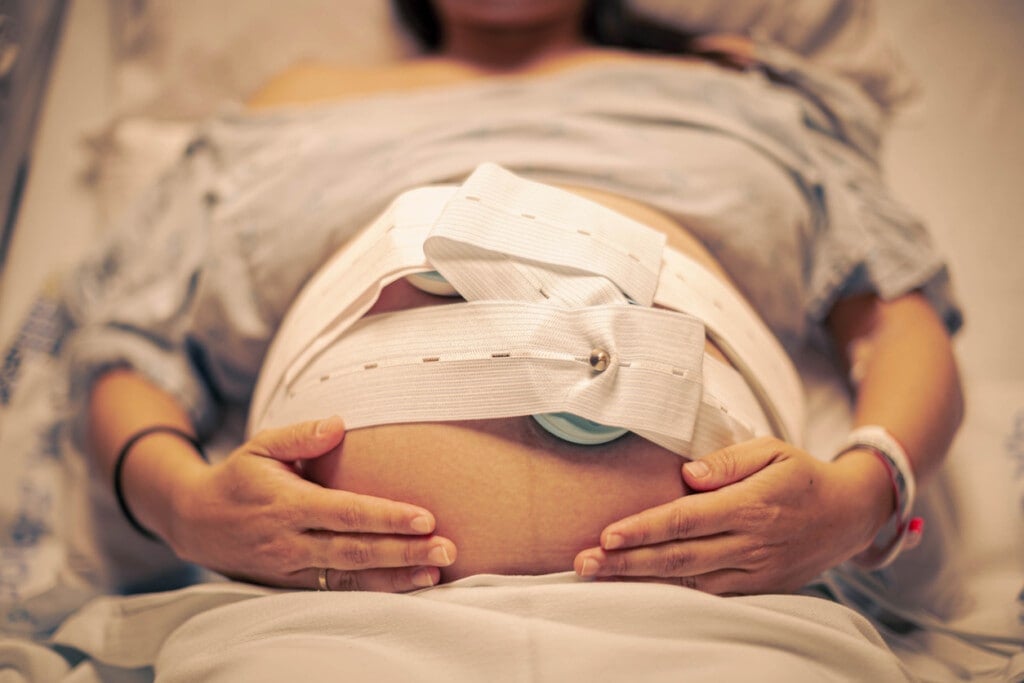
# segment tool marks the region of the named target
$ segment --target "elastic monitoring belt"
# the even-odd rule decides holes
[[[291,306],[268,353],[252,400],[249,431],[340,414],[349,429],[402,422],[441,421],[536,415],[558,427],[559,420],[632,431],[683,456],[694,457],[753,436],[772,433],[797,444],[800,440],[805,408],[799,378],[781,346],[746,302],[700,264],[665,244],[665,235],[575,194],[521,178],[493,164],[483,164],[460,186],[431,186],[401,194],[370,227],[346,246],[312,278]],[[467,301],[363,317],[386,286],[402,277],[433,272],[442,290],[446,282]],[[735,369],[704,352],[706,334],[723,352]]]

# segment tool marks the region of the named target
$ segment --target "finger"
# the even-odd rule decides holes
[[[341,532],[417,535],[425,535],[433,532],[437,522],[430,512],[418,506],[368,495],[327,488],[296,478],[296,507],[301,517],[296,517],[302,529]]]
[[[686,484],[697,491],[708,491],[720,488],[743,480],[768,466],[782,453],[780,447],[784,443],[769,437],[763,437],[728,446],[696,460],[685,463],[682,468],[683,477]]]
[[[341,442],[345,432],[344,423],[340,417],[334,416],[321,420],[308,421],[278,428],[262,430],[251,438],[247,446],[252,453],[288,462],[297,460],[315,458],[325,454],[338,446]]]
[[[324,566],[342,570],[358,570],[378,568],[393,568],[417,566],[428,566],[445,567],[451,565],[457,557],[456,547],[451,540],[441,537],[415,538],[361,534],[336,534],[317,533],[309,535],[304,551],[297,562],[302,566]]]
[[[393,593],[401,593],[433,586],[440,582],[440,570],[435,567],[407,567],[395,569],[371,569],[356,571],[349,571],[329,569],[326,574],[327,590],[334,591],[371,591]],[[294,588],[320,590],[319,581],[320,568],[301,570],[290,575],[285,583]]]
[[[603,530],[600,539],[602,548],[608,551],[657,544],[669,541],[710,536],[732,530],[736,524],[736,512],[743,504],[743,497],[728,489],[686,496],[636,514],[611,524]]]
[[[327,577],[329,590],[357,590],[396,593],[401,593],[433,586],[440,582],[440,570],[435,567],[416,567],[396,569],[374,569],[355,572],[341,572],[329,571]]]
[[[710,537],[643,547],[628,550],[608,552],[598,548],[585,550],[578,554],[574,561],[574,569],[581,577],[596,576],[638,576],[677,577],[694,576],[725,569],[746,569],[749,562],[756,559],[750,549],[750,541],[744,537],[731,535],[720,535]]]

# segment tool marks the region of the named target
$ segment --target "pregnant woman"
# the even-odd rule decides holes
[[[70,300],[82,324],[71,349],[77,390],[88,398],[86,433],[97,464],[135,529],[166,543],[181,557],[236,578],[283,587],[404,591],[477,573],[542,573],[573,569],[582,576],[654,578],[722,594],[794,591],[823,570],[852,558],[869,567],[888,561],[916,530],[909,519],[914,487],[938,467],[961,418],[960,386],[948,336],[960,323],[944,268],[920,226],[888,198],[872,160],[877,149],[826,105],[773,78],[744,38],[674,38],[675,54],[642,52],[632,38],[636,23],[616,2],[398,2],[431,54],[388,66],[361,69],[308,65],[280,75],[252,98],[253,112],[211,122],[150,201],[161,217],[145,239],[127,240],[84,269]],[[737,299],[747,301],[786,349],[826,338],[855,391],[855,430],[839,458],[814,458],[780,430],[702,453],[681,453],[633,433],[596,445],[571,444],[527,414],[483,419],[372,424],[345,432],[346,415],[327,405],[311,405],[308,420],[263,429],[215,465],[197,456],[222,407],[249,403],[271,340],[305,282],[344,255],[392,200],[416,186],[462,183],[480,163],[494,162],[518,175],[664,237],[668,248],[686,256]],[[461,304],[398,279],[385,286],[362,322],[428,307]],[[732,372],[737,359],[710,334],[703,344],[704,361]]]

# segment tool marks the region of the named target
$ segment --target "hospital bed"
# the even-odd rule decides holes
[[[26,374],[59,372],[48,360],[61,326],[52,306],[53,275],[87,251],[131,201],[186,144],[193,123],[223,107],[234,107],[265,78],[302,57],[375,64],[412,49],[391,23],[383,4],[366,0],[302,0],[284,5],[266,0],[181,1],[75,0],[68,5],[32,151],[32,169],[14,227],[0,285],[0,342],[17,351],[4,357],[0,441],[0,681],[91,680],[149,680],[151,661],[128,674],[88,655],[90,648],[62,649],[46,638],[70,620],[63,644],[89,641],[72,615],[114,580],[81,515],[85,501],[65,483],[80,474],[81,465],[58,458],[61,436],[52,434],[52,449],[42,454],[16,448],[36,426],[32,410],[52,397],[23,387],[46,385]],[[1024,680],[1024,656],[1013,641],[1024,638],[1024,370],[1018,342],[1024,332],[1024,273],[1019,266],[1024,240],[1015,223],[1024,212],[1024,195],[1018,188],[1024,168],[1024,137],[1019,130],[1024,104],[1018,69],[1024,62],[1024,4],[1013,0],[979,0],[969,3],[896,0],[878,4],[878,20],[908,69],[886,60],[898,77],[889,83],[904,96],[884,153],[888,177],[897,195],[924,218],[948,258],[967,322],[956,342],[967,398],[967,415],[945,469],[922,506],[927,522],[926,542],[880,576],[838,578],[830,587],[834,595],[867,614],[909,670],[924,680]],[[809,391],[809,450],[831,453],[849,421],[848,405],[824,358],[810,352],[798,362]],[[714,26],[736,27],[736,22],[772,22],[771,2],[747,0],[729,3],[688,3]],[[119,650],[147,649],[125,634]]]

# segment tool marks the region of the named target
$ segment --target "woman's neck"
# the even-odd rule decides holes
[[[513,30],[504,27],[448,26],[440,55],[445,57],[492,71],[515,71],[530,65],[534,65],[549,58],[581,48],[587,45],[577,24],[546,24],[533,27],[517,27]]]

